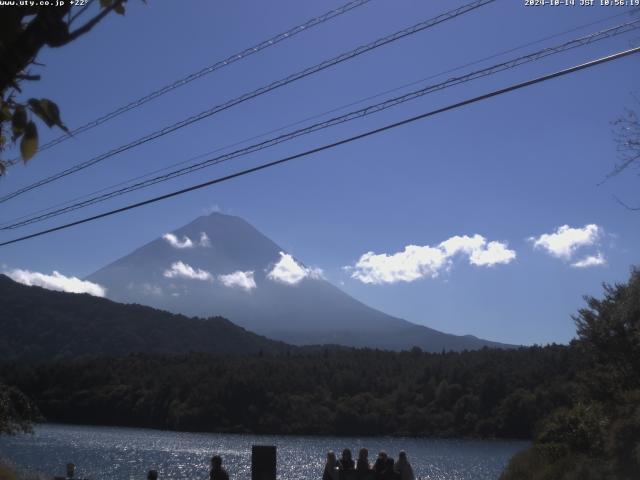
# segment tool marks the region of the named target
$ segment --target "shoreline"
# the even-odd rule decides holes
[[[392,434],[377,435],[359,434],[355,433],[342,435],[336,434],[298,433],[294,434],[288,433],[271,433],[247,431],[234,431],[178,430],[146,426],[105,424],[95,423],[79,423],[56,421],[48,421],[46,422],[38,422],[33,424],[34,428],[43,425],[95,428],[129,429],[180,434],[225,435],[237,436],[248,435],[264,437],[307,438],[360,438],[364,439],[371,438],[380,438],[416,440],[462,441],[505,442],[531,443],[533,438],[525,438],[489,437],[475,436],[414,436],[406,434],[400,434],[396,435]]]

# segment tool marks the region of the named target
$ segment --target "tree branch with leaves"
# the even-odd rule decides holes
[[[602,185],[610,179],[634,167],[640,167],[640,100],[634,94],[635,106],[626,108],[622,115],[616,120],[612,122],[614,139],[618,155],[618,161],[613,168],[599,184]],[[631,206],[616,196],[614,195],[615,200],[621,205],[629,210],[640,211],[640,206]]]
[[[66,45],[88,33],[112,11],[123,16],[125,12],[124,5],[127,0],[99,0],[99,11],[77,28],[72,27],[76,20],[90,8],[94,2],[89,0],[83,8],[72,16],[72,1],[59,6],[4,6],[0,13],[0,153],[19,141],[21,158],[25,163],[34,156],[38,149],[38,136],[37,119],[50,128],[57,127],[68,133],[69,131],[62,121],[59,108],[52,100],[32,98],[25,100],[17,99],[23,92],[22,87],[24,82],[38,81],[40,76],[29,71],[31,66],[42,66],[36,63],[36,57],[44,47],[58,48]],[[18,159],[8,160],[0,158],[0,175],[4,174],[7,168],[17,163]]]

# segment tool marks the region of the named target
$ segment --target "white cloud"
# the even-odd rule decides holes
[[[271,280],[290,285],[296,284],[306,278],[310,278],[317,279],[322,278],[323,274],[322,270],[318,268],[308,268],[297,263],[292,256],[283,252],[279,252],[280,256],[280,260],[275,264],[272,270],[266,275]]]
[[[163,274],[166,278],[184,278],[203,281],[212,281],[213,278],[210,272],[199,269],[195,269],[189,265],[179,261],[173,263],[170,269],[166,270]]]
[[[490,266],[509,263],[516,258],[516,252],[508,249],[506,243],[494,241],[488,243],[483,236],[477,234],[473,236],[455,236],[448,239],[435,246],[427,246],[407,245],[403,251],[389,255],[368,252],[361,256],[354,266],[348,268],[351,272],[351,277],[368,284],[376,284],[406,282],[410,282],[427,277],[435,278],[444,270],[450,268],[453,257],[459,254],[468,255],[469,263],[476,266]]]
[[[506,244],[497,241],[493,241],[488,243],[485,247],[472,251],[469,260],[471,264],[478,266],[490,266],[498,264],[508,264],[516,258],[516,251],[508,249]]]
[[[211,246],[211,242],[209,237],[208,236],[205,232],[201,232],[199,243],[200,246],[203,247],[209,247]]]
[[[584,268],[596,266],[600,266],[606,264],[606,260],[602,254],[599,251],[596,255],[592,255],[588,256],[570,265],[573,267],[580,268]]]
[[[568,225],[562,225],[553,233],[547,233],[543,234],[538,237],[531,237],[529,240],[533,242],[534,248],[541,248],[551,255],[568,261],[580,247],[593,245],[598,243],[602,233],[602,228],[594,224],[589,224],[581,228],[573,228]]]
[[[101,285],[91,282],[82,280],[76,277],[67,277],[54,270],[51,275],[19,269],[15,269],[4,273],[15,281],[30,286],[39,286],[47,289],[72,293],[86,293],[103,298],[106,294],[106,289]]]
[[[458,253],[470,254],[475,251],[483,248],[486,243],[486,239],[482,236],[476,233],[472,238],[466,235],[462,236],[454,236],[440,243],[439,248],[444,250],[447,256],[453,256]]]
[[[242,288],[247,291],[256,288],[256,283],[254,279],[254,271],[237,271],[230,274],[223,275],[219,275],[218,278],[224,286],[231,287],[238,287]]]
[[[447,257],[444,250],[436,247],[409,245],[403,251],[391,255],[383,254],[376,254],[370,251],[362,255],[354,267],[351,277],[368,284],[396,283],[401,281],[410,282],[427,276],[436,277],[441,269],[445,267]]]
[[[175,235],[171,233],[166,233],[162,238],[169,243],[172,247],[180,249],[193,248],[194,246],[193,242],[188,236],[184,236],[182,240],[181,240]]]

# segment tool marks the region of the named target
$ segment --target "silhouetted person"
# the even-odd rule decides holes
[[[222,458],[218,455],[214,455],[211,459],[211,463],[210,480],[229,480],[229,476],[226,470],[222,466]]]
[[[383,480],[387,465],[387,455],[385,451],[380,451],[376,460],[373,466],[374,476],[376,480]]]
[[[147,476],[147,480],[157,480],[158,478],[158,474],[157,470],[149,470]]]
[[[359,452],[358,458],[356,464],[356,470],[361,473],[369,472],[371,468],[369,463],[368,456],[368,450],[365,448],[361,448]]]
[[[352,458],[352,454],[350,449],[344,449],[340,460],[338,463],[339,470],[344,471],[349,471],[355,469],[355,464]]]
[[[382,480],[396,480],[396,473],[394,469],[394,459],[390,457],[386,457],[386,463],[382,478],[384,479]]]
[[[394,469],[397,474],[399,480],[415,480],[415,476],[411,465],[408,461],[405,451],[400,451],[398,461],[394,464]]]
[[[322,480],[338,480],[339,478],[338,467],[335,453],[332,451],[327,452],[327,460],[324,468]]]

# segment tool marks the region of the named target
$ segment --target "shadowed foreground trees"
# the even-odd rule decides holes
[[[587,308],[581,309],[575,319],[578,335],[575,346],[588,362],[589,366],[576,377],[577,395],[571,405],[554,411],[540,426],[532,448],[514,457],[501,480],[547,480],[590,479],[631,480],[640,478],[640,270],[634,269],[627,284],[604,287],[604,298],[600,300],[587,296]]]
[[[202,354],[175,356],[132,355],[127,357],[70,360],[32,365],[7,365],[0,369],[0,378],[18,387],[34,400],[48,420],[78,423],[150,427],[178,430],[288,434],[458,436],[530,438],[537,421],[559,406],[568,405],[574,394],[572,380],[580,369],[580,357],[574,349],[558,345],[507,350],[490,350],[441,354],[425,353],[417,349],[402,353],[371,350],[331,349],[309,353],[304,350],[293,350],[290,354],[225,357]]]
[[[19,433],[26,433],[31,431],[32,423],[40,419],[39,411],[32,402],[21,392],[17,388],[0,383],[0,435],[11,435]]]

